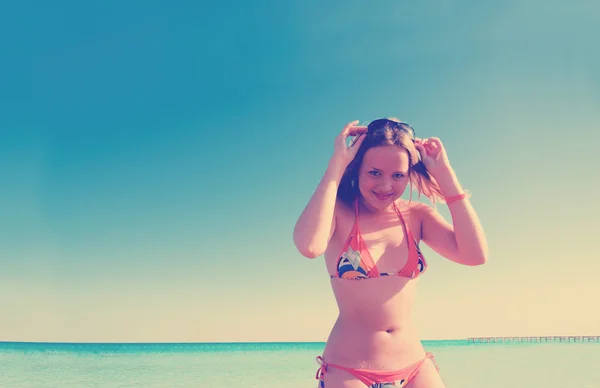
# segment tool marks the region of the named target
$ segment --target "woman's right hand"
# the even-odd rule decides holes
[[[347,124],[336,138],[334,148],[334,154],[332,160],[335,163],[341,168],[346,168],[349,163],[353,160],[361,144],[366,136],[360,136],[367,130],[367,126],[355,126],[360,121],[356,120]],[[347,138],[353,136],[359,136],[358,139],[354,138],[349,146],[347,144]]]

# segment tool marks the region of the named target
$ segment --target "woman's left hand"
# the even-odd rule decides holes
[[[427,170],[433,175],[443,170],[447,170],[451,167],[444,147],[439,138],[435,137],[424,139],[415,138],[415,145]]]

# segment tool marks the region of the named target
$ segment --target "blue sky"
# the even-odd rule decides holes
[[[495,3],[436,1],[409,3],[396,1],[274,2],[171,3],[154,1],[92,4],[68,1],[11,3],[0,15],[2,62],[0,97],[0,219],[0,341],[130,342],[194,341],[325,341],[337,311],[322,258],[309,261],[296,252],[292,240],[293,226],[321,177],[333,149],[333,140],[346,122],[394,115],[411,123],[420,137],[437,136],[443,141],[462,185],[470,190],[490,243],[490,263],[478,268],[461,267],[424,248],[432,268],[421,282],[414,315],[424,339],[490,335],[599,334],[600,318],[590,306],[588,296],[600,294],[595,275],[600,268],[596,246],[600,188],[597,181],[600,113],[600,53],[595,49],[600,23],[600,5],[587,1],[510,1]]]

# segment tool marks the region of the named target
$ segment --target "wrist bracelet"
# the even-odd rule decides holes
[[[470,194],[464,193],[463,193],[445,198],[445,203],[448,205],[468,197],[470,197]]]

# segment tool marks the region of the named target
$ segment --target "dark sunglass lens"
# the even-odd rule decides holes
[[[409,124],[405,123],[399,123],[399,127],[408,133],[409,133],[410,136],[414,138],[415,136],[415,132],[414,130]]]
[[[386,119],[378,119],[371,122],[368,127],[368,132],[372,133],[381,130],[385,128],[385,124],[389,121]]]
[[[413,139],[415,136],[415,132],[413,128],[409,124],[402,122],[397,122],[392,120],[384,119],[378,119],[371,122],[368,126],[368,133],[374,133],[380,131],[384,129],[389,125],[393,128],[397,128],[406,131]]]

